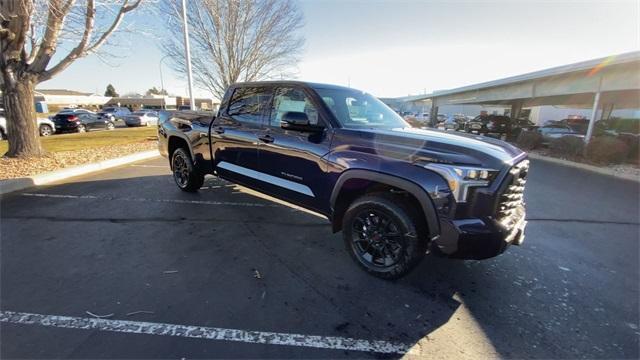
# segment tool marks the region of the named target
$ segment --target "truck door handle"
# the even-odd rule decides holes
[[[218,134],[223,134],[225,131],[226,130],[222,127],[217,127],[213,130]]]
[[[274,138],[272,136],[268,135],[264,135],[259,137],[260,140],[266,143],[270,143],[274,142]]]

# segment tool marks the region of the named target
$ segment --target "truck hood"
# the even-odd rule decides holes
[[[510,165],[527,156],[525,152],[506,142],[493,138],[484,136],[449,132],[437,130],[428,130],[413,128],[396,128],[394,129],[340,129],[334,146],[346,146],[358,151],[374,152],[380,155],[403,159],[409,158],[413,161],[436,162],[500,169],[506,165]]]

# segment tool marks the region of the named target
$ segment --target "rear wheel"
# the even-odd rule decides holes
[[[184,148],[179,148],[173,153],[172,157],[171,166],[174,180],[180,189],[187,192],[195,192],[204,184],[204,176],[194,165],[190,155]]]
[[[372,275],[385,279],[396,279],[403,276],[412,270],[426,254],[426,228],[422,223],[416,213],[402,197],[388,194],[374,194],[364,196],[353,202],[345,214],[343,222],[343,237],[347,250],[359,266]]]
[[[86,132],[86,126],[82,124],[78,125],[77,129],[78,133],[82,133]]]
[[[106,129],[109,130],[114,130],[115,128],[115,126],[113,122],[107,122],[106,125]]]

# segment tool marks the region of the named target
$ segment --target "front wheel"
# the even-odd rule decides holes
[[[106,129],[109,130],[114,130],[115,128],[115,126],[113,122],[107,122],[106,125]]]
[[[172,157],[171,166],[174,180],[180,189],[186,192],[196,192],[204,184],[204,176],[194,165],[190,155],[184,148],[179,148],[173,153]]]
[[[345,214],[343,222],[343,237],[347,250],[359,266],[372,275],[385,279],[396,279],[405,275],[413,269],[426,254],[426,228],[408,202],[401,197],[388,194],[374,194],[364,196],[353,202]]]
[[[51,135],[53,132],[53,130],[51,126],[46,124],[43,124],[39,126],[39,132],[40,136],[46,137]]]

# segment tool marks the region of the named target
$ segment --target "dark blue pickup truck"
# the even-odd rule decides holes
[[[198,112],[164,112],[158,126],[160,152],[169,159],[175,182],[184,191],[196,191],[202,186],[205,174],[212,174],[325,215],[331,223],[334,232],[342,230],[346,247],[358,265],[370,273],[386,279],[398,278],[416,266],[426,253],[431,252],[453,258],[482,259],[499,255],[511,244],[521,244],[524,238],[525,216],[523,196],[528,168],[527,154],[506,142],[487,137],[411,128],[402,118],[375,97],[354,89],[330,85],[288,81],[234,84],[226,92],[217,114]]]

